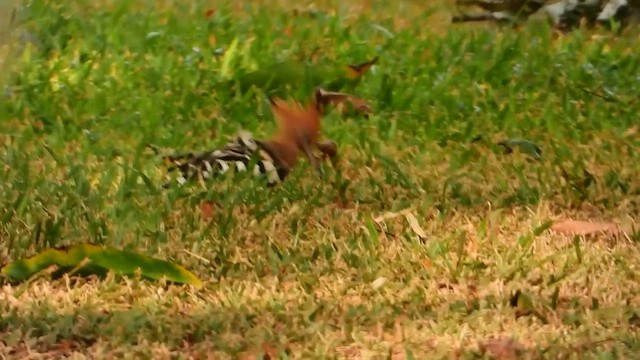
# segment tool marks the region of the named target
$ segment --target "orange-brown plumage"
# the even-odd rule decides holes
[[[196,154],[192,153],[167,155],[164,157],[172,163],[169,171],[178,170],[180,174],[177,180],[179,184],[183,184],[196,175],[201,178],[209,178],[219,173],[224,173],[233,168],[242,172],[248,170],[252,159],[258,154],[257,161],[252,170],[256,175],[266,175],[270,187],[283,180],[287,175],[297,164],[298,158],[302,155],[307,157],[315,170],[322,176],[322,170],[319,163],[319,159],[311,150],[316,149],[323,153],[323,158],[329,157],[335,167],[337,156],[337,145],[331,140],[319,141],[321,129],[321,117],[327,105],[331,102],[331,98],[327,98],[328,94],[321,89],[316,89],[314,98],[306,106],[294,101],[289,102],[278,98],[271,99],[271,109],[278,125],[278,130],[274,136],[268,139],[254,139],[250,133],[242,132],[223,147]],[[150,145],[155,152],[159,153],[157,148]]]
[[[321,173],[317,157],[311,152],[314,147],[326,154],[328,146],[323,143],[319,144],[319,140],[321,129],[321,107],[316,98],[307,105],[303,105],[296,101],[288,102],[279,98],[273,98],[271,101],[271,109],[278,124],[278,131],[274,137],[264,142],[279,158],[291,168],[295,166],[300,155],[306,155],[316,170]],[[335,156],[335,145],[333,148],[333,154],[327,154],[331,157]]]
[[[283,142],[291,142],[295,143],[299,141],[304,137],[311,145],[317,141],[321,127],[320,124],[320,114],[317,107],[314,102],[304,106],[295,101],[291,102],[287,102],[279,98],[276,98],[272,100],[272,111],[278,124],[278,132],[275,138]]]

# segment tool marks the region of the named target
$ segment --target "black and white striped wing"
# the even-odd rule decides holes
[[[164,159],[171,164],[168,169],[169,172],[178,171],[177,181],[179,185],[183,185],[195,177],[207,180],[221,174],[225,174],[233,168],[236,172],[245,172],[253,163],[253,174],[257,176],[266,176],[271,187],[286,177],[287,173],[286,169],[279,165],[279,161],[265,148],[261,142],[256,140],[248,132],[241,132],[236,137],[221,148],[212,150],[197,154],[191,153],[165,155]],[[168,187],[171,181],[169,180],[163,187]],[[151,146],[157,154],[157,148]]]

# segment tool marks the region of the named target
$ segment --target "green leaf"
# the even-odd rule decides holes
[[[415,358],[411,350],[407,348],[405,350],[405,359],[408,360],[414,360]]]
[[[533,231],[533,235],[536,237],[540,236],[543,233],[550,228],[553,224],[553,220],[548,220],[543,223],[535,228]]]
[[[548,319],[535,307],[530,293],[524,292],[520,290],[517,290],[510,300],[510,306],[516,308],[516,318],[523,316],[527,316],[532,315],[534,316],[544,323],[548,323]]]
[[[523,152],[529,155],[537,160],[541,159],[542,155],[542,148],[538,145],[530,140],[519,138],[512,138],[507,140],[499,142],[498,145],[505,146],[507,154],[512,152],[514,148],[519,148]]]
[[[224,54],[220,71],[220,77],[223,79],[231,77],[231,68],[233,61],[237,58],[238,41],[237,37],[232,40],[232,41],[228,48]]]
[[[456,273],[457,275],[461,271],[461,267],[463,264],[464,259],[466,256],[465,250],[465,246],[467,242],[467,232],[464,230],[458,234],[458,237],[456,243],[456,254],[457,258],[456,269]]]
[[[582,253],[580,245],[580,236],[574,236],[572,240],[573,245],[576,255],[577,260],[580,265],[582,262]]]
[[[518,289],[512,297],[510,301],[512,307],[515,307],[520,314],[518,315],[525,315],[530,313],[533,309],[533,303],[529,294],[525,293]]]
[[[15,261],[6,265],[1,269],[0,273],[13,282],[21,282],[30,278],[34,275],[54,265],[59,268],[53,276],[58,276],[78,268],[78,274],[86,275],[95,274],[103,276],[111,270],[117,275],[134,275],[138,270],[143,278],[158,280],[164,277],[168,280],[173,282],[193,285],[197,288],[202,288],[202,281],[189,271],[180,265],[131,252],[89,244],[79,244],[71,246],[58,248],[50,248],[32,257]]]
[[[366,225],[367,231],[369,235],[369,240],[376,248],[379,244],[379,235],[376,228],[374,221],[369,215],[366,220]]]

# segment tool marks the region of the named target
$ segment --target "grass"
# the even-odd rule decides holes
[[[633,223],[639,210],[638,95],[640,83],[636,33],[616,37],[604,31],[579,31],[560,36],[537,20],[518,30],[483,25],[450,27],[447,23],[452,7],[446,2],[318,2],[312,7],[294,2],[206,3],[120,1],[61,3],[35,0],[28,6],[4,96],[0,102],[2,159],[0,170],[0,264],[48,247],[88,242],[136,250],[183,264],[206,282],[202,291],[133,279],[38,279],[29,284],[0,287],[0,355],[9,358],[66,356],[97,358],[254,358],[258,356],[301,358],[481,358],[479,343],[495,337],[515,337],[528,358],[624,359],[640,354],[638,243],[610,238],[576,239],[544,231],[548,221],[568,218]],[[229,66],[231,75],[242,66],[261,68],[277,60],[300,59],[339,66],[380,56],[380,62],[352,92],[371,101],[375,113],[368,119],[331,113],[323,120],[324,135],[340,144],[341,172],[327,168],[327,178],[321,182],[306,162],[294,170],[285,184],[269,190],[251,178],[223,179],[207,188],[161,189],[159,161],[142,150],[147,142],[178,149],[204,149],[221,144],[242,128],[267,137],[276,127],[262,92],[240,94],[220,83],[223,53],[236,37],[241,57]],[[519,151],[507,156],[497,142],[514,137],[529,139],[543,147],[542,160],[536,161]],[[291,98],[306,99],[316,84],[301,84],[285,93]],[[205,220],[199,204],[207,199],[219,204]],[[411,213],[427,236],[421,238],[406,218]],[[524,294],[519,305],[511,305],[518,289]],[[206,9],[216,9],[210,19],[204,16]]]

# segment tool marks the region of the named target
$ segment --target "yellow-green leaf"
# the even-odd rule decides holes
[[[180,265],[150,257],[142,254],[89,244],[80,244],[67,247],[47,249],[37,255],[8,264],[1,269],[0,273],[13,282],[25,281],[41,271],[54,265],[58,267],[57,275],[77,269],[77,274],[84,275],[95,274],[102,276],[111,271],[118,275],[134,275],[138,270],[143,278],[158,280],[164,277],[169,281],[193,285],[197,288],[202,287],[202,281],[189,271]]]
[[[232,41],[228,48],[225,52],[223,58],[220,70],[220,78],[225,79],[230,78],[232,75],[231,67],[233,62],[236,58],[238,54],[237,55],[238,45],[238,39],[236,36]]]

